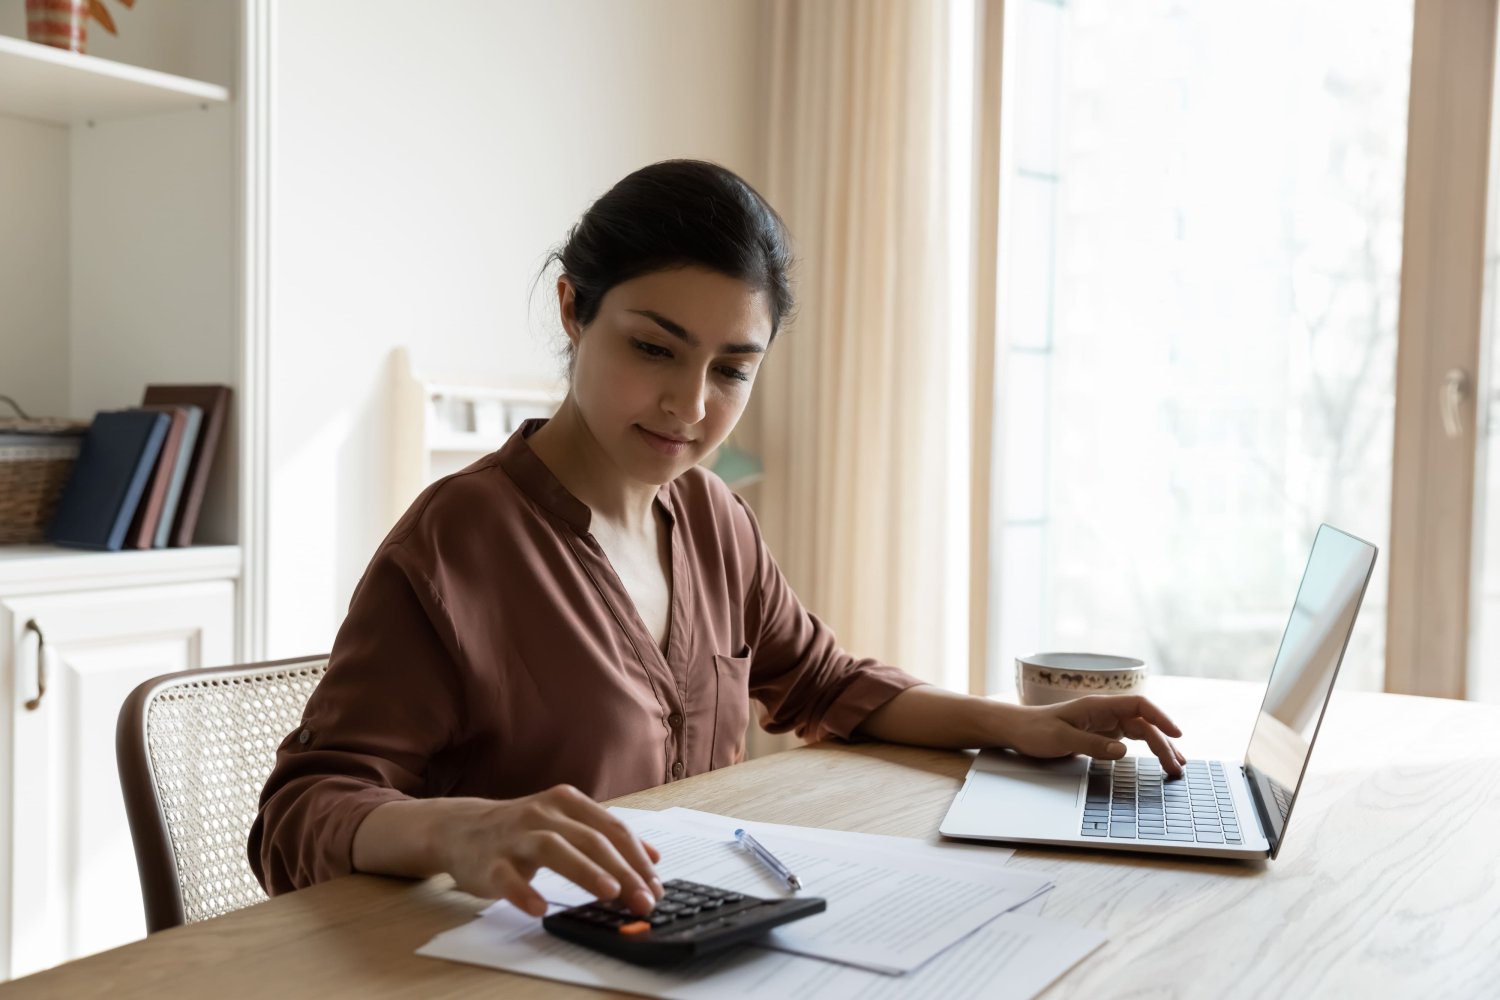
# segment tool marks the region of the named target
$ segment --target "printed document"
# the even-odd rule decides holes
[[[616,809],[617,814],[664,853],[658,869],[663,878],[684,878],[764,896],[786,895],[767,870],[732,840],[735,827],[748,828],[807,884],[804,893],[829,899],[829,912],[774,930],[764,942],[668,968],[640,968],[545,933],[539,921],[502,902],[489,906],[478,919],[433,938],[418,954],[577,984],[687,1000],[722,997],[786,1000],[859,997],[1030,999],[1105,941],[1104,934],[1039,916],[1048,882],[1039,876],[1009,871],[997,862],[1009,852],[966,848],[956,851],[929,842],[756,823],[689,810],[654,812]],[[535,883],[546,899],[557,905],[574,905],[592,898],[552,872],[542,871]]]
[[[669,968],[638,967],[546,934],[537,920],[506,904],[488,910],[485,916],[433,938],[418,954],[597,988],[604,988],[678,1000],[852,1000],[856,998],[928,1000],[1030,1000],[1104,942],[1103,933],[1021,913],[1003,914],[914,972],[899,977],[750,946]]]
[[[799,828],[787,827],[765,834],[764,845],[803,881],[803,894],[828,900],[826,912],[773,929],[763,940],[764,946],[891,974],[911,971],[999,915],[1048,890],[1051,882],[1044,876],[918,852],[904,853],[852,837],[828,840],[805,836]],[[663,856],[657,872],[665,879],[681,878],[765,898],[790,896],[789,888],[732,838],[738,821],[727,816],[705,821],[700,814],[688,818],[675,813],[615,810],[637,835],[654,844]],[[532,884],[548,902],[572,906],[594,897],[551,871],[542,871]]]

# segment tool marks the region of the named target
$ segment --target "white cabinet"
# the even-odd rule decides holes
[[[239,549],[227,546],[131,553],[84,554],[44,548],[0,550],[0,718],[8,721],[0,747],[0,979],[18,976],[144,937],[145,927],[134,856],[115,764],[115,729],[120,705],[131,689],[145,679],[174,670],[234,663]]]

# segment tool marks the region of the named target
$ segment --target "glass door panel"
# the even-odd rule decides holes
[[[1270,669],[1316,527],[1325,520],[1385,548],[1388,537],[1412,0],[1275,1],[1247,7],[1148,0],[1013,0],[1007,4],[1001,258],[1001,332],[995,438],[998,442],[988,687],[1011,689],[1014,656],[1046,649],[1136,654],[1164,673],[1262,680]],[[1383,563],[1372,581],[1345,665],[1345,685],[1378,690],[1383,679],[1386,579]]]

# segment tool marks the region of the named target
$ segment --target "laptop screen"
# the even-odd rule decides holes
[[[1246,770],[1259,800],[1262,823],[1272,846],[1272,858],[1279,849],[1286,824],[1375,561],[1376,547],[1325,524],[1319,528],[1273,668],[1265,697],[1245,756]]]

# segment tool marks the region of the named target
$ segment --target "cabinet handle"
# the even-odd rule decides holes
[[[27,701],[24,707],[29,711],[33,711],[39,708],[46,689],[45,678],[45,641],[42,631],[33,618],[29,619],[24,626],[24,632],[34,632],[37,637],[37,693],[36,697]]]

